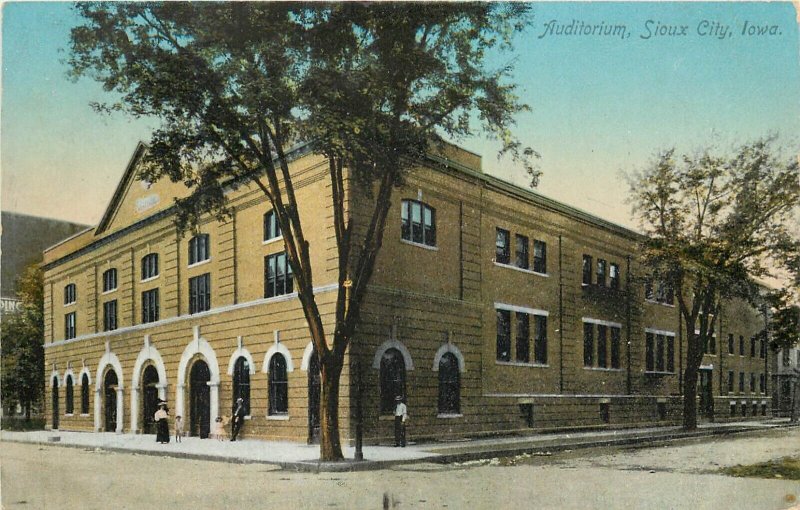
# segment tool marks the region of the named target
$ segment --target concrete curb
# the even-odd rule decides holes
[[[145,450],[73,444],[40,440],[30,441],[2,438],[3,442],[74,448],[86,450],[130,454],[241,464],[260,464],[273,465],[283,470],[301,472],[319,473],[326,472],[353,472],[386,469],[398,465],[425,463],[448,464],[528,454],[538,454],[571,450],[641,444],[657,444],[694,438],[763,432],[787,428],[800,427],[800,423],[785,423],[762,427],[745,426],[709,428],[686,432],[679,431],[662,434],[640,435],[612,438],[594,438],[567,440],[557,438],[544,442],[540,440],[535,443],[480,445],[456,447],[452,449],[475,450],[447,453],[447,447],[423,452],[424,457],[390,460],[369,460],[357,461],[350,459],[340,462],[324,462],[316,460],[300,461],[274,461],[207,454],[180,452]]]

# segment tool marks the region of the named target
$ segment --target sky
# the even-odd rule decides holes
[[[519,96],[532,110],[517,116],[516,136],[541,154],[540,167],[544,173],[537,192],[617,223],[635,228],[626,199],[629,189],[624,175],[644,167],[658,151],[672,146],[685,153],[712,144],[725,148],[769,134],[777,134],[783,142],[797,148],[800,137],[800,52],[797,3],[592,3],[533,3],[534,19],[530,27],[516,38],[512,51],[492,55],[486,65],[496,67],[512,63]],[[88,105],[110,99],[98,84],[86,78],[73,83],[67,76],[66,60],[70,28],[80,22],[68,3],[7,2],[2,8],[2,100],[0,114],[0,207],[5,210],[90,224],[98,223],[139,140],[147,141],[153,122],[97,114]],[[483,156],[484,171],[523,186],[528,182],[524,171],[510,161],[496,159],[498,144],[478,135],[456,142]]]

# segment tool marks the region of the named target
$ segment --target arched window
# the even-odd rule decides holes
[[[89,414],[89,379],[88,375],[84,373],[82,377],[81,384],[81,414]]]
[[[114,268],[106,270],[103,274],[103,292],[109,292],[115,290],[117,287],[117,270]]]
[[[239,357],[234,365],[233,378],[233,408],[235,411],[237,399],[242,397],[246,415],[250,415],[250,367],[249,363],[245,357]]]
[[[380,367],[381,401],[381,413],[385,414],[394,412],[395,402],[397,396],[405,396],[405,373],[406,369],[404,360],[400,351],[395,348],[390,348],[385,351],[381,359]]]
[[[443,354],[439,362],[438,372],[439,376],[438,411],[441,414],[460,414],[460,377],[458,361],[455,355],[450,352]]]
[[[271,358],[269,364],[269,415],[279,415],[288,413],[288,389],[287,366],[284,356],[279,353],[275,353]]]
[[[159,274],[159,261],[157,252],[145,255],[142,259],[141,264],[141,279],[144,280],[157,277]]]
[[[73,379],[71,375],[66,376],[65,401],[65,414],[74,414],[74,396]]]
[[[206,260],[210,259],[210,240],[208,234],[198,234],[198,235],[189,240],[189,265],[195,264]]]

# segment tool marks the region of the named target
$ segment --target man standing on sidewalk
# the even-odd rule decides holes
[[[395,447],[406,447],[406,422],[408,418],[407,407],[402,400],[402,396],[396,396],[396,406],[394,414]]]
[[[243,398],[239,397],[236,403],[237,404],[233,414],[232,432],[231,441],[235,441],[240,430],[243,424],[246,413]]]

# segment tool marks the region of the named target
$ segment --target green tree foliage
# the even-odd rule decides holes
[[[21,309],[17,314],[4,317],[2,329],[2,397],[4,408],[11,409],[20,404],[25,411],[26,420],[30,420],[32,408],[41,401],[44,385],[44,359],[43,344],[44,332],[43,309],[43,273],[37,265],[27,267],[17,282],[18,293],[21,303]]]
[[[684,373],[684,428],[695,429],[697,424],[696,407],[697,377],[707,339],[713,336],[721,301],[727,298],[744,298],[756,304],[760,291],[753,279],[773,276],[773,269],[796,259],[800,244],[792,229],[793,216],[797,210],[800,194],[800,177],[796,153],[786,157],[771,137],[744,144],[730,154],[719,154],[711,149],[677,158],[672,149],[661,153],[652,164],[630,179],[630,190],[633,209],[648,237],[643,247],[644,261],[657,278],[673,283],[686,332],[687,344],[687,361]]]
[[[534,151],[521,145],[511,133],[514,113],[526,110],[507,81],[512,67],[490,69],[485,55],[494,48],[508,48],[512,37],[528,23],[528,6],[519,3],[387,4],[191,3],[79,3],[76,7],[85,22],[73,29],[70,62],[74,76],[91,76],[119,95],[119,101],[95,106],[100,111],[118,111],[157,119],[159,124],[150,141],[142,177],[154,181],[165,176],[192,189],[189,197],[179,200],[178,227],[192,229],[205,214],[224,219],[228,212],[224,189],[245,183],[256,184],[275,209],[300,300],[322,369],[321,457],[326,460],[342,459],[338,425],[339,378],[381,243],[393,190],[438,135],[458,138],[480,129],[501,141],[505,153],[525,166],[534,182],[538,177]],[[339,265],[336,325],[332,341],[327,339],[313,291],[313,272],[288,165],[292,147],[302,142],[328,157]],[[356,237],[352,220],[345,215],[345,182],[349,174],[373,206],[368,225]]]

